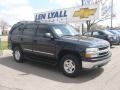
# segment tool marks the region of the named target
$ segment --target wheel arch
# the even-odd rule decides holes
[[[58,53],[57,58],[57,63],[60,63],[61,58],[65,55],[67,54],[71,54],[77,56],[81,62],[82,58],[82,56],[79,52],[70,50],[62,50]]]
[[[13,51],[15,47],[19,47],[21,50],[21,48],[20,44],[16,43],[12,43],[12,49]]]

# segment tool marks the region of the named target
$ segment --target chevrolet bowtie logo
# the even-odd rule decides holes
[[[90,18],[88,17],[95,14],[97,9],[95,8],[96,9],[83,8],[78,11],[75,11],[73,16],[75,17],[86,18]]]

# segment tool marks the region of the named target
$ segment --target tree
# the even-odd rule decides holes
[[[87,31],[89,31],[93,25],[97,24],[99,22],[103,21],[107,19],[110,19],[111,15],[111,3],[110,5],[111,0],[84,0],[83,4],[86,5],[97,4],[101,4],[101,8],[102,6],[101,11],[101,18],[96,20],[92,20],[86,21],[87,29]],[[113,16],[114,16],[114,15],[113,14]]]
[[[6,33],[6,29],[10,26],[9,25],[6,21],[2,20],[0,22],[0,26],[2,34],[3,35],[7,34]]]

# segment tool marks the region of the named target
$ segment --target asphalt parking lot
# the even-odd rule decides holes
[[[112,54],[112,60],[105,66],[103,68],[92,70],[82,72],[80,76],[76,78],[70,78],[63,75],[56,67],[48,65],[38,63],[29,61],[20,64],[15,62],[13,59],[12,55],[10,52],[6,52],[3,54],[5,55],[0,57],[0,90],[120,90],[120,57],[119,59],[120,53],[120,46],[114,46],[111,48]]]

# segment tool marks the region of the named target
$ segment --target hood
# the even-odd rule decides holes
[[[90,47],[98,47],[109,46],[109,42],[104,40],[92,37],[82,36],[74,36],[70,37],[64,37],[62,38],[68,42],[71,42],[76,43],[83,46]]]

